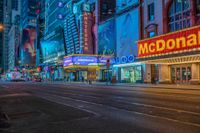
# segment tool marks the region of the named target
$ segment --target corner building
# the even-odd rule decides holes
[[[142,39],[138,43],[138,61],[145,64],[144,75],[144,83],[152,83],[157,81],[160,83],[167,83],[190,84],[200,84],[200,0],[143,0],[143,3],[141,11],[143,15],[142,16]]]

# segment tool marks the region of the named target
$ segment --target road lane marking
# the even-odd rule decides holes
[[[116,100],[123,103],[130,104],[138,106],[142,106],[147,107],[160,109],[173,111],[181,113],[186,113],[190,114],[197,115],[200,117],[200,113],[193,112],[179,109],[172,108],[160,106],[157,106],[149,104],[145,104],[136,102],[133,102],[129,101],[131,102],[123,101],[119,99],[120,100]]]
[[[42,94],[38,94],[40,95],[40,97],[48,99],[45,100],[50,100],[49,98],[47,98],[48,97],[49,96],[51,98],[52,98],[52,96],[57,99],[58,98],[69,100],[77,102],[81,102],[87,104],[95,105],[99,107],[104,107],[102,106],[112,109],[119,110],[132,113],[140,115],[142,115],[150,117],[157,118],[169,121],[173,121],[174,122],[183,124],[192,126],[199,127],[200,129],[200,124],[194,123],[184,121],[176,120],[178,119],[173,119],[161,116],[153,115],[145,113],[143,113],[136,111],[130,111],[128,110],[115,107],[101,104],[90,102],[82,100],[70,98],[69,97],[65,97],[56,95],[45,94],[44,93],[42,97],[41,95]],[[54,100],[56,99],[52,100],[52,102],[57,102]],[[44,96],[44,95],[48,95],[45,98]],[[71,107],[73,107],[72,104]],[[86,107],[85,105],[84,107]]]
[[[198,113],[190,111],[179,109],[172,108],[168,107],[158,106],[149,104],[145,104],[141,103],[128,101],[126,98],[120,96],[116,96],[118,97],[115,97],[116,101],[123,103],[130,104],[138,106],[142,106],[151,108],[155,108],[164,110],[168,110],[177,112],[182,113],[186,113],[194,115],[198,115],[200,118],[200,113]],[[98,100],[100,95],[96,96],[97,97],[93,96],[80,94],[76,94],[72,92],[64,92],[64,94],[69,94],[74,96],[78,96],[87,98],[91,98],[96,99]],[[56,93],[59,95],[62,93]],[[55,91],[50,92],[52,93]]]
[[[0,98],[15,97],[26,96],[30,96],[30,94],[28,93],[11,93],[13,94],[0,95]]]
[[[71,107],[81,110],[82,110],[89,113],[93,114],[97,117],[98,117],[102,116],[100,114],[90,110],[83,108],[86,106],[79,106],[81,105],[75,106],[74,106],[70,104],[65,103],[58,101],[52,100],[54,99],[49,99],[49,98],[45,96],[41,96],[35,95],[39,97],[47,100],[55,103],[55,102],[59,104]]]

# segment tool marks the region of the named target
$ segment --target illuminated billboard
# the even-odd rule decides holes
[[[64,68],[66,66],[68,66],[73,65],[72,56],[67,56],[69,57],[65,57],[63,63]]]
[[[186,52],[191,50],[195,50],[200,48],[200,26],[197,26],[197,27],[186,29],[176,32],[165,35],[159,36],[152,38],[144,40],[139,41],[138,44],[138,57],[155,56],[166,54],[170,54],[178,52]]]
[[[137,56],[137,45],[136,41],[140,40],[139,39],[139,13],[138,9],[135,9],[131,11],[118,17],[116,20],[116,30],[117,35],[116,39],[117,49],[117,57],[127,56],[131,55],[133,56]]]
[[[114,56],[115,54],[116,49],[115,46],[115,21],[116,20],[112,19],[108,21],[100,25],[99,24],[98,31],[98,36],[99,40],[98,45],[98,54],[105,55],[110,55]]]
[[[36,30],[34,29],[25,29],[24,28],[22,37],[21,52],[21,60],[23,65],[28,65],[32,66],[35,65],[36,61]]]
[[[65,55],[64,44],[62,39],[59,41],[41,41],[41,43],[42,55],[45,62],[51,62],[57,60],[58,57],[63,56]]]
[[[66,67],[74,65],[81,66],[93,66],[102,65],[106,65],[107,61],[107,60],[111,60],[111,57],[107,56],[97,56],[89,55],[91,56],[87,55],[89,56],[83,55],[75,55],[71,56],[68,56],[64,58],[63,62],[63,66]]]

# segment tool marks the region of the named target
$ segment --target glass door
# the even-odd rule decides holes
[[[188,66],[187,69],[187,81],[189,82],[191,80],[192,76],[191,74],[192,74],[191,70],[191,66]]]
[[[172,83],[175,83],[176,81],[176,70],[173,66],[171,72],[171,77]]]
[[[182,68],[178,67],[176,69],[176,83],[180,83],[181,81],[181,69]]]
[[[187,65],[175,65],[177,66],[172,66],[171,71],[171,77],[172,83],[179,83],[183,84],[186,83],[186,84],[190,82],[192,76],[190,75],[192,74],[191,71],[191,66]]]
[[[187,74],[186,67],[182,67],[182,81],[181,79],[182,83],[187,83],[188,82],[187,79]]]

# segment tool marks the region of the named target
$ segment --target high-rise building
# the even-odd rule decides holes
[[[65,35],[66,49],[66,53],[67,55],[74,54],[94,54],[96,51],[96,44],[95,46],[96,37],[94,32],[95,22],[95,1],[88,1],[81,0],[77,1],[72,1],[68,2],[67,11],[68,11],[67,15],[65,19],[64,27]]]
[[[100,5],[99,3],[99,11],[100,9],[99,14],[100,21],[104,21],[108,19],[109,19],[109,18],[114,16],[116,11],[116,1],[119,1],[117,0],[99,0]]]
[[[16,67],[14,66],[18,66],[19,60],[19,56],[20,40],[20,1],[16,0],[11,1],[15,3],[12,3],[13,7],[12,5],[11,20],[11,27],[8,34],[9,38],[8,45],[8,69],[11,70],[12,70]]]
[[[1,0],[0,3],[0,27],[1,25],[0,34],[0,73],[2,73],[3,67],[3,27],[4,29],[3,20],[3,10],[4,12],[3,7],[3,3],[4,5],[3,0]]]
[[[9,32],[11,25],[11,19],[12,7],[11,3],[13,3],[9,0],[4,0],[3,9],[4,11],[3,16],[4,22],[3,20],[4,24],[3,22],[4,26],[3,39],[3,67],[5,73],[8,69],[8,55],[9,49],[8,45],[9,39]]]
[[[38,16],[37,17],[37,27],[36,25],[37,29],[36,27],[37,31],[37,43],[36,58],[36,65],[39,66],[42,62],[42,49],[40,44],[42,39],[43,37],[44,39],[45,33],[45,0],[40,0],[39,2],[38,0],[37,6],[38,8],[36,12]]]
[[[200,84],[200,55],[199,46],[200,42],[197,41],[198,35],[200,32],[200,1],[198,0],[148,0],[143,0],[142,12],[142,17],[143,21],[142,25],[142,38],[145,39],[138,42],[138,56],[139,60],[145,63],[144,76],[144,82],[150,83],[153,82],[166,83],[189,84]],[[143,46],[148,46],[146,50],[142,52]]]
[[[44,67],[42,76],[46,78],[50,78],[59,79],[63,78],[63,71],[62,67],[58,67],[61,65],[62,60],[65,55],[65,47],[64,43],[65,43],[64,39],[63,20],[67,13],[66,9],[67,3],[70,0],[45,0],[44,9],[41,9],[45,12],[41,12],[41,22],[44,23],[44,27],[40,27],[41,30],[42,28],[42,35],[40,39],[40,48],[42,60],[40,65]],[[45,71],[47,70],[51,70],[51,72],[49,71]]]
[[[37,38],[37,34],[36,30],[37,24],[37,12],[38,8],[37,4],[37,0],[24,0],[22,1],[21,2],[21,17],[20,28],[21,32],[20,55],[20,65],[23,66],[35,66],[36,64],[36,55],[37,43],[36,45]]]
[[[36,21],[37,17],[36,19],[37,15],[36,13],[37,9],[37,0],[23,0],[21,4],[21,27],[22,29],[26,28],[30,28],[34,27],[35,29],[36,25]]]
[[[44,36],[40,41],[41,48],[42,52],[43,63],[52,64],[57,64],[55,63],[60,61],[59,60],[65,55],[64,40],[63,34],[64,36],[63,27],[63,21],[64,17],[66,14],[65,12],[66,4],[68,0],[63,0],[59,1],[55,0],[46,0],[45,3],[45,19],[44,17],[45,23],[45,32]]]
[[[143,66],[140,64],[134,64],[135,58],[137,55],[138,50],[136,41],[137,42],[140,38],[140,25],[141,21],[140,16],[140,9],[141,1],[139,0],[116,0],[116,6],[115,11],[116,13],[114,19],[107,20],[107,21],[103,23],[102,22],[100,35],[105,37],[100,37],[102,42],[100,44],[104,46],[103,52],[107,54],[111,52],[112,54],[113,48],[115,53],[116,51],[115,58],[115,63],[113,66],[113,76],[115,76],[119,83],[120,82],[126,82],[130,83],[143,82]],[[115,29],[114,31],[110,32],[108,31],[112,31],[109,29]],[[109,39],[111,41],[106,41]],[[114,27],[116,28],[111,28]]]

